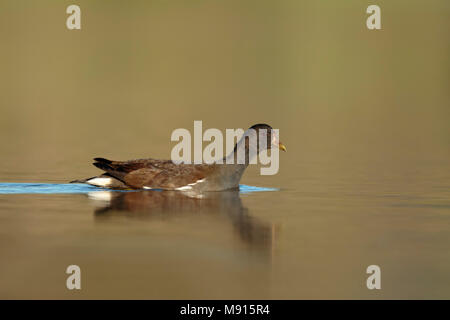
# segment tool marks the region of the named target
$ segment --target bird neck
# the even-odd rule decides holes
[[[246,140],[244,136],[235,146],[233,151],[229,154],[223,158],[222,172],[227,178],[227,182],[230,186],[234,187],[238,187],[242,176],[245,170],[251,162],[256,154],[256,150],[252,150],[251,145]]]
[[[238,167],[244,166],[244,170],[248,166],[257,155],[258,151],[256,137],[249,136],[245,134],[236,144],[232,152],[223,158],[223,163],[226,164],[240,166]]]

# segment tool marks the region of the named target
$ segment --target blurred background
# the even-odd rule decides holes
[[[278,129],[288,152],[280,155],[280,172],[274,176],[259,176],[259,167],[249,168],[242,183],[282,189],[278,192],[241,197],[250,215],[272,226],[278,235],[268,248],[251,250],[228,234],[223,223],[206,216],[197,221],[186,217],[173,220],[114,220],[100,226],[93,222],[92,205],[85,197],[65,195],[0,195],[0,296],[4,298],[256,298],[449,298],[450,294],[450,173],[450,53],[449,40],[450,2],[445,0],[247,1],[162,0],[148,1],[59,1],[3,0],[0,4],[0,93],[0,182],[38,182],[61,183],[98,174],[90,159],[97,156],[119,160],[150,157],[167,159],[174,144],[169,139],[174,128],[193,129],[193,120],[203,120],[203,128],[245,128],[262,121]],[[89,278],[84,289],[75,293],[65,289],[65,266],[78,263]],[[379,264],[383,273],[382,291],[367,291],[365,268],[371,264]],[[81,7],[81,30],[66,29],[66,8],[73,3]],[[366,8],[371,4],[380,5],[382,30],[368,30]],[[254,252],[264,251],[264,258]]]

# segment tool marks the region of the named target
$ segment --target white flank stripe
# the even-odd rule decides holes
[[[192,188],[192,187],[188,185],[189,186],[185,186],[174,189],[177,190],[182,191],[185,190],[191,190]]]
[[[187,185],[191,186],[195,185],[195,184],[203,182],[205,179],[201,179],[199,180],[198,180],[195,182]]]
[[[192,188],[192,186],[197,185],[195,184],[200,183],[204,181],[206,179],[200,179],[193,183],[188,184],[188,185],[177,188],[175,190],[183,191],[184,190],[191,190]]]

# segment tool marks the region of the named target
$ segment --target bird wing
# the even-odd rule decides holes
[[[195,183],[213,172],[213,166],[201,164],[200,165],[186,164],[176,164],[169,160],[143,159],[124,161],[114,161],[102,158],[95,158],[94,165],[133,188],[138,188],[167,189],[172,190]]]

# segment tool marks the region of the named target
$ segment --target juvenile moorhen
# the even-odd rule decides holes
[[[153,189],[201,192],[206,191],[218,191],[239,188],[239,182],[244,171],[252,159],[264,149],[271,149],[273,145],[286,152],[286,149],[270,126],[266,124],[256,124],[249,128],[235,146],[233,152],[223,158],[223,164],[216,163],[210,164],[176,164],[170,160],[143,159],[124,161],[114,161],[102,158],[95,158],[93,165],[104,171],[102,175],[86,179],[72,181],[72,183],[85,183],[96,186],[114,189]],[[245,163],[239,164],[237,155],[241,152],[245,152]],[[260,132],[263,128],[261,138],[267,138],[267,143],[260,143]],[[234,164],[229,164],[229,158],[234,158]],[[257,142],[255,147],[252,142],[252,136]]]

